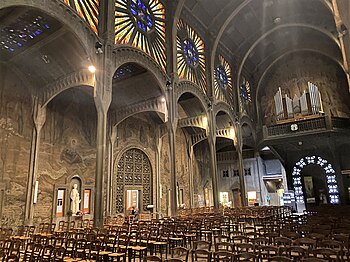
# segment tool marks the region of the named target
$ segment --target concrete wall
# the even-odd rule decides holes
[[[279,160],[264,160],[259,157],[254,158],[244,159],[244,169],[251,169],[251,175],[246,175],[245,180],[246,192],[251,191],[256,191],[257,195],[257,202],[261,205],[277,205],[279,204],[277,196],[277,192],[268,192],[266,182],[268,181],[263,177],[270,176],[281,176],[283,181],[282,182],[284,189],[287,189],[287,182],[285,170]],[[219,189],[219,192],[228,192],[229,194],[230,201],[232,201],[232,191],[240,189],[239,177],[234,175],[234,170],[238,170],[238,160],[233,160],[231,161],[224,161],[218,163],[218,173],[219,181],[218,185]],[[279,167],[279,172],[275,172],[274,174],[269,174],[267,170],[266,166],[272,164],[275,166]],[[223,172],[227,170],[229,171],[229,177],[223,177]],[[267,196],[271,197],[270,204],[267,200]]]
[[[0,186],[0,208],[1,224],[3,227],[10,226],[17,226],[23,222],[28,169],[29,163],[29,154],[31,143],[30,144],[33,125],[31,114],[31,100],[29,92],[26,88],[24,83],[9,69],[0,64]]]

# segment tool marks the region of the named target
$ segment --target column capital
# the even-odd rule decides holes
[[[34,109],[33,120],[35,127],[38,133],[39,132],[40,132],[42,128],[46,121],[46,106],[41,106],[40,104],[36,104]]]
[[[97,112],[101,111],[106,114],[112,101],[112,80],[113,76],[111,70],[112,66],[112,62],[108,58],[108,48],[106,48],[106,52],[100,56],[97,62],[98,65],[95,74],[94,100]]]

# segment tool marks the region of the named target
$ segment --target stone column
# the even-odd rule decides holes
[[[234,140],[235,145],[238,155],[238,170],[239,174],[240,186],[241,198],[242,206],[246,206],[248,205],[247,201],[245,183],[244,167],[243,158],[243,139],[241,130],[241,126],[238,122],[238,124],[236,124],[236,133],[235,131],[236,136]]]
[[[194,154],[193,145],[189,145],[188,148],[188,154],[189,156],[188,161],[188,165],[189,171],[188,169],[189,177],[189,208],[195,207],[194,206],[194,198],[193,200],[194,195],[194,191],[193,184],[194,186],[193,179],[193,160]]]
[[[219,200],[218,183],[217,170],[216,149],[216,119],[212,107],[210,107],[208,113],[208,123],[209,125],[207,131],[209,148],[210,152],[210,172],[212,177],[213,195],[214,208],[216,209],[219,208]]]
[[[176,114],[176,109],[177,111],[176,105],[174,89],[174,83],[171,83],[167,90],[168,102],[168,119],[167,124],[169,143],[170,167],[170,204],[171,216],[175,216],[177,211],[177,189],[176,184],[177,186],[176,179],[176,134],[177,124],[178,120]]]
[[[157,146],[155,154],[156,164],[156,207],[155,211],[159,214],[161,210],[161,196],[160,187],[161,183],[160,176],[160,162],[161,154],[162,142],[162,138],[160,132],[160,128],[158,128],[157,131],[156,146]]]
[[[30,159],[27,184],[26,197],[25,213],[24,222],[27,225],[33,225],[34,207],[33,203],[34,197],[34,192],[35,182],[37,179],[38,154],[39,153],[40,137],[42,128],[45,123],[46,119],[46,106],[42,107],[36,99],[34,103],[33,117],[34,127],[32,133],[32,137],[30,153]]]
[[[96,162],[95,185],[94,212],[94,217],[95,227],[103,227],[103,217],[105,208],[104,201],[104,189],[103,191],[104,178],[106,167],[106,152],[107,130],[107,114],[112,98],[112,76],[110,70],[112,67],[108,58],[110,52],[110,48],[106,47],[103,54],[99,58],[95,78],[94,100],[97,113],[97,123],[96,146]]]
[[[117,126],[113,126],[111,129],[108,141],[108,166],[107,173],[106,194],[106,214],[107,216],[111,215],[112,211],[112,206],[113,200],[112,202],[113,194],[113,184],[114,164],[114,146],[117,139]]]

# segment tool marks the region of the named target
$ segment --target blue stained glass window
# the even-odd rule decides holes
[[[217,67],[216,72],[216,78],[218,83],[221,88],[225,88],[226,87],[228,83],[228,78],[225,70],[222,66],[218,66],[220,67]]]
[[[130,10],[131,14],[135,17],[136,21],[138,27],[145,32],[152,29],[154,25],[154,24],[153,20],[151,16],[151,12],[147,7],[142,1],[143,0],[137,0],[137,4],[136,4],[133,2],[131,2],[130,6]]]
[[[34,16],[27,14],[23,14],[15,20],[13,24],[11,24],[4,26],[0,26],[0,49],[5,50],[9,52],[13,52],[20,48],[23,48],[24,44],[28,43],[37,37],[41,35],[50,28],[48,22],[45,18],[40,15]]]
[[[195,46],[190,39],[185,39],[183,43],[183,52],[185,56],[186,60],[188,64],[189,65],[193,67],[194,66],[195,66],[198,60],[198,53]]]

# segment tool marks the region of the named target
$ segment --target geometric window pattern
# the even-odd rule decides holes
[[[227,61],[221,56],[219,56],[219,62],[214,72],[214,78],[215,96],[217,100],[229,101],[233,101],[231,99],[233,95],[232,90],[232,82],[231,69]]]
[[[116,199],[115,204],[117,214],[118,213],[124,213],[124,186],[142,186],[142,205],[145,211],[146,207],[152,203],[152,188],[151,167],[150,162],[148,158],[145,153],[138,149],[133,148],[127,151],[123,154],[118,163],[117,167],[117,171],[115,187],[116,191],[115,195]]]
[[[198,85],[204,92],[206,95],[206,88],[205,65],[204,44],[202,40],[196,32],[188,25],[183,21],[179,20],[177,27],[177,68],[180,79],[186,79]]]
[[[5,50],[9,52],[13,52],[24,47],[29,45],[36,41],[39,36],[45,32],[51,29],[49,22],[41,14],[32,16],[31,14],[25,13],[16,19],[13,24],[9,24],[5,26],[0,26],[0,49]]]
[[[97,27],[98,29],[99,18],[98,20],[99,14],[99,0],[63,0],[66,4],[74,9],[79,15],[81,17],[89,24],[93,31],[97,34],[98,32]]]
[[[244,78],[243,77],[242,85],[241,83],[240,90],[240,95],[242,99],[243,97],[244,102],[247,103],[252,101],[251,98],[251,89],[249,81]]]
[[[116,0],[115,5],[115,44],[128,44],[138,48],[153,57],[160,66],[165,70],[166,64],[165,37],[165,6],[158,0]]]
[[[312,156],[306,156],[308,157],[301,158],[296,164],[293,169],[292,176],[296,202],[299,203],[304,203],[304,195],[302,185],[301,170],[307,165],[312,164],[316,164],[323,168],[326,174],[326,176],[329,198],[329,203],[334,204],[339,204],[339,193],[338,186],[336,180],[335,171],[330,163],[326,160],[320,157]]]

